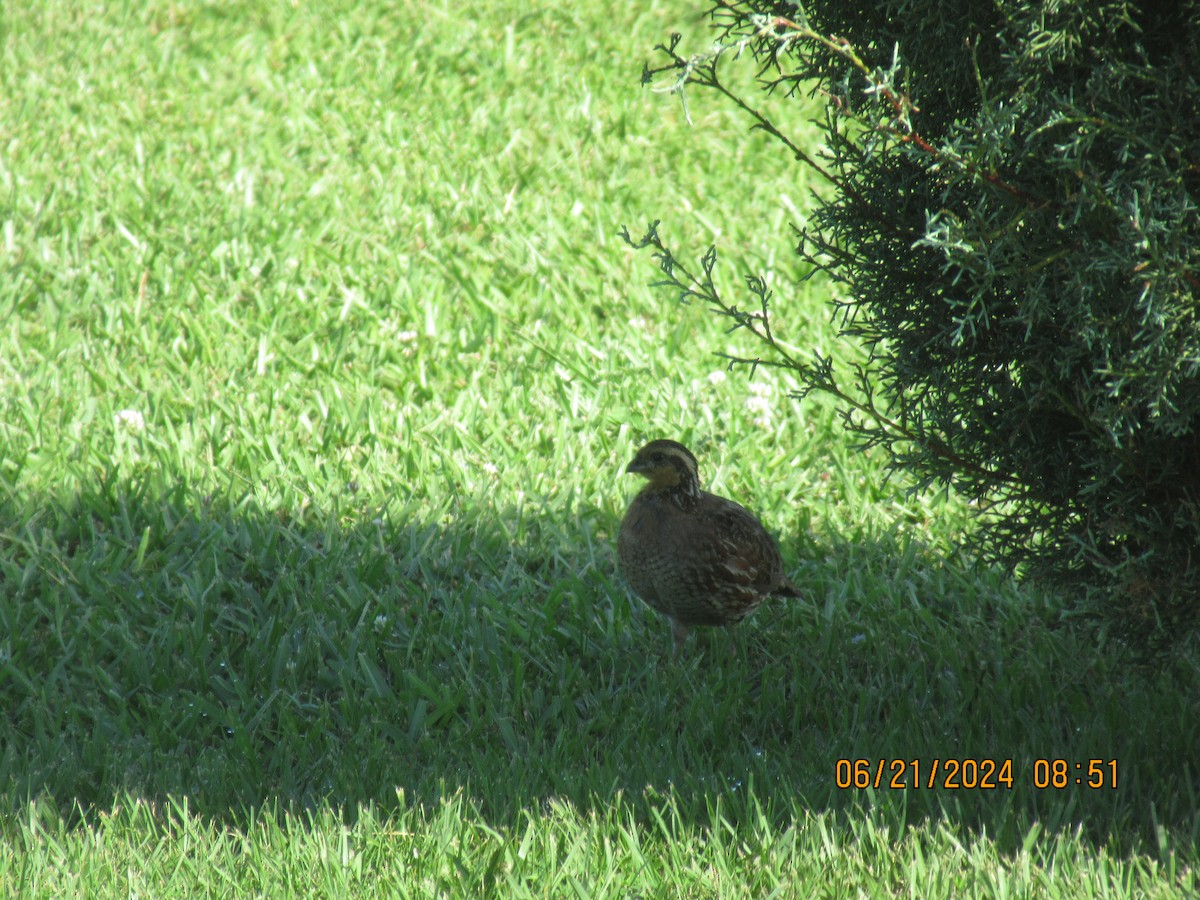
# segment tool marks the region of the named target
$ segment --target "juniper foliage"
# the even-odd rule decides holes
[[[1158,4],[1105,0],[1058,4],[898,0],[869,4],[719,0],[710,12],[718,40],[703,53],[685,56],[674,36],[642,80],[686,97],[694,90],[714,91],[779,142],[781,150],[825,183],[817,211],[798,233],[798,256],[836,279],[835,313],[843,334],[867,348],[865,364],[839,368],[823,356],[799,357],[772,332],[767,284],[749,278],[750,310],[727,300],[713,278],[714,251],[694,270],[675,257],[654,226],[634,245],[653,249],[668,283],[684,299],[699,299],[763,340],[762,356],[733,361],[789,368],[811,389],[838,396],[846,425],[867,445],[880,445],[922,487],[949,483],[981,509],[976,542],[983,559],[1054,582],[1078,611],[1096,615],[1103,629],[1151,652],[1175,646],[1200,626],[1200,276],[1200,3]],[[807,156],[793,139],[812,96],[823,97],[824,154]],[[731,84],[729,69],[750,59],[765,97],[762,109]]]

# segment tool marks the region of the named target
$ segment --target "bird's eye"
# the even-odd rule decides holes
[[[655,452],[652,456],[652,460],[656,463],[663,463],[665,460],[665,455],[661,452]]]

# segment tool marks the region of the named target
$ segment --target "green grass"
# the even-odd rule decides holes
[[[724,371],[716,350],[754,350],[714,318],[653,291],[654,267],[615,236],[659,217],[676,247],[719,243],[728,286],[746,271],[769,272],[779,293],[777,326],[794,344],[836,350],[822,281],[799,282],[787,227],[809,197],[804,175],[729,112],[693,98],[689,128],[676,101],[639,88],[640,64],[671,29],[704,35],[689,4],[448,4],[211,2],[80,5],[61,1],[3,6],[0,129],[0,885],[31,896],[310,893],[584,896],[1172,896],[1197,889],[1197,664],[1183,659],[1157,675],[1135,672],[1127,654],[1062,625],[1054,599],[975,568],[955,549],[970,513],[951,497],[909,497],[875,454],[856,453],[821,399],[796,404],[782,375]],[[634,485],[621,471],[640,443],[655,435],[681,438],[698,453],[706,483],[751,505],[777,534],[806,602],[770,604],[735,632],[698,632],[672,664],[666,626],[628,596],[616,573],[613,535]],[[1012,758],[1011,790],[840,789],[834,778],[838,759]],[[1034,787],[1036,758],[1118,759],[1117,789]]]

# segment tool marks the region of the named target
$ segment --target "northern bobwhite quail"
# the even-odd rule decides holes
[[[640,449],[625,471],[645,476],[649,481],[632,502],[621,526],[617,543],[620,571],[639,597],[670,620],[676,655],[692,626],[733,625],[747,616],[769,595],[800,596],[798,589],[786,578],[778,548],[757,518],[740,504],[699,489],[697,460],[685,446],[672,440],[655,440]]]

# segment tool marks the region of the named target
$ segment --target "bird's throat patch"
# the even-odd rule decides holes
[[[651,487],[659,490],[677,487],[681,481],[681,474],[674,465],[660,467],[651,474],[649,483]]]

